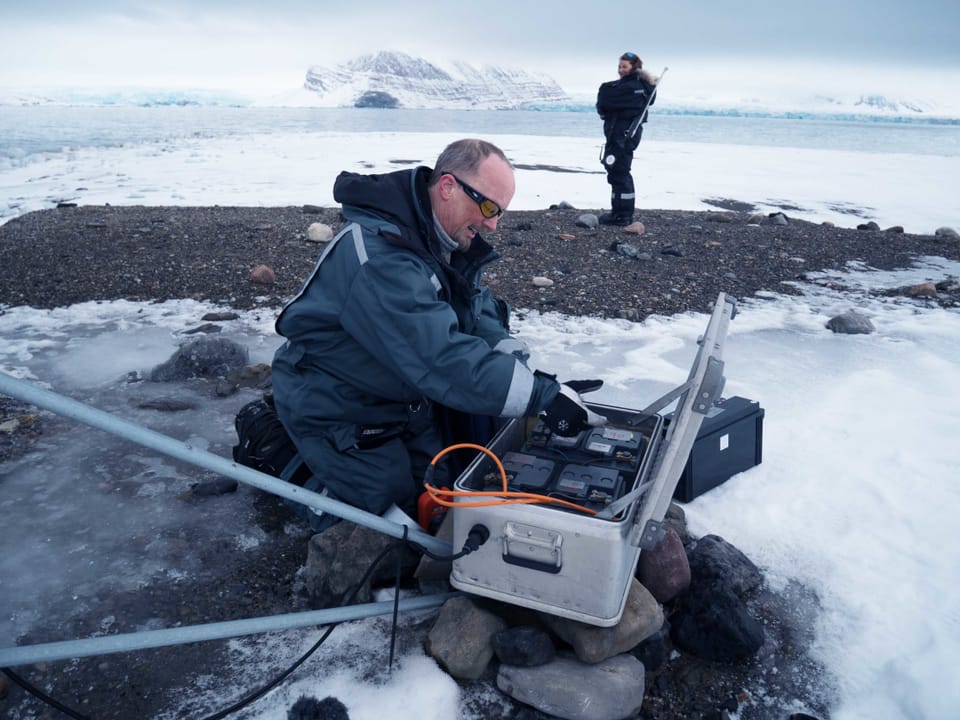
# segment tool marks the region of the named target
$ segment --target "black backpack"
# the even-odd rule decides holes
[[[281,477],[300,486],[310,477],[309,468],[300,458],[296,447],[283,426],[276,412],[272,394],[267,394],[260,399],[249,402],[240,409],[235,419],[235,427],[239,443],[233,447],[232,453],[234,461],[246,466],[276,477]],[[293,460],[297,461],[296,465],[290,465]]]

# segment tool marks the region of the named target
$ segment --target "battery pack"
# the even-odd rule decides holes
[[[760,464],[762,460],[762,435],[764,412],[758,402],[737,396],[721,400],[710,407],[702,423],[688,461],[674,492],[674,499],[685,503],[720,485],[734,475]]]

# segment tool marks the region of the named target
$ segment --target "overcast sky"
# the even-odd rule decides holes
[[[746,73],[770,71],[777,61],[789,63],[776,80],[788,84],[825,82],[843,76],[891,77],[894,85],[910,84],[913,78],[930,71],[960,72],[960,3],[956,0],[807,0],[803,2],[675,0],[657,3],[488,0],[478,3],[429,0],[398,3],[394,0],[337,1],[277,0],[271,3],[249,0],[178,0],[121,2],[117,0],[7,0],[0,9],[0,87],[128,85],[233,88],[256,86],[299,86],[309,65],[329,65],[382,49],[396,49],[437,61],[459,58],[476,65],[499,64],[524,67],[551,75],[568,91],[590,90],[614,75],[617,55],[628,49],[638,52],[651,70],[693,68],[705,83],[737,83]]]

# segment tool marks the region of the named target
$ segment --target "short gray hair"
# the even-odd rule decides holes
[[[487,157],[494,155],[503,160],[508,166],[512,166],[502,150],[492,143],[480,139],[468,138],[455,141],[447,146],[441,153],[437,159],[429,185],[433,185],[437,183],[442,175],[448,173],[456,175],[474,175],[480,165]]]

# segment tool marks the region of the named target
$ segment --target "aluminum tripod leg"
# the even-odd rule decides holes
[[[396,538],[404,538],[404,526],[347,504],[299,487],[244,466],[74,400],[49,391],[0,371],[0,392],[121,437],[196,466],[204,468],[287,499],[316,508]],[[407,537],[427,549],[440,554],[452,554],[451,545],[416,528],[409,528]]]
[[[119,652],[124,652],[292,629],[330,624],[389,614],[393,612],[394,602],[386,601],[281,615],[131,633],[41,644],[0,648],[0,667],[11,667]],[[398,605],[401,613],[438,607],[451,598],[460,595],[459,591],[404,599],[400,599]]]
[[[404,526],[269,476],[71,399],[43,389],[0,371],[0,394],[8,395],[127,439],[170,456],[229,477],[288,499],[317,508],[397,538],[406,537],[437,553],[451,554],[450,544],[417,529]],[[0,648],[0,667],[177,644],[356,619],[393,612],[393,602],[387,602],[265,618],[259,618],[219,623],[28,646]],[[399,601],[402,609],[418,609],[440,606],[451,594],[445,594]]]

